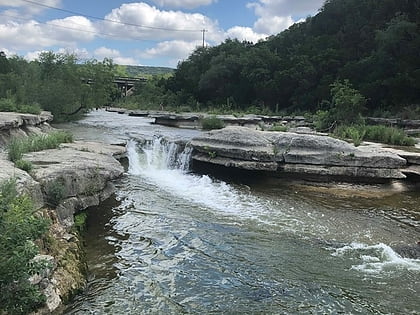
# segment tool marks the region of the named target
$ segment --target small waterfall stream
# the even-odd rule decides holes
[[[196,174],[190,171],[191,148],[182,144],[188,142],[190,135],[178,130],[160,128],[158,132],[139,118],[134,119],[97,111],[83,123],[83,131],[91,127],[95,136],[96,121],[101,121],[102,127],[109,125],[111,137],[126,138],[129,162],[128,173],[116,184],[118,205],[114,201],[109,208],[95,210],[89,220],[93,226],[103,221],[94,217],[106,212],[111,218],[102,228],[105,232],[99,236],[105,245],[101,246],[99,241],[87,246],[87,250],[108,257],[108,261],[98,265],[99,256],[93,256],[88,263],[93,266],[88,287],[66,310],[66,314],[181,314],[185,313],[250,314],[415,314],[419,308],[420,259],[400,256],[394,249],[399,246],[410,246],[420,239],[419,193],[414,191],[369,198],[359,197],[355,188],[355,194],[334,194],[333,190],[267,179],[247,185],[219,180],[207,175]],[[182,141],[170,141],[175,132],[182,132]],[[118,118],[124,120],[125,134],[121,130]],[[136,132],[147,133],[147,137],[131,135]],[[138,128],[139,120],[143,129]]]

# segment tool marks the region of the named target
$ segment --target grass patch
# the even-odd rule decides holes
[[[211,116],[211,117],[204,118],[201,120],[202,128],[205,130],[221,129],[224,128],[224,121],[219,118],[215,116]]]
[[[406,135],[403,130],[397,128],[378,125],[373,126],[366,126],[366,134],[365,139],[367,140],[380,142],[393,145],[408,146],[414,146],[416,142],[415,139]]]
[[[393,145],[402,146],[414,146],[416,142],[415,139],[405,134],[403,130],[397,128],[384,126],[380,125],[355,125],[351,126],[340,126],[334,130],[334,135],[341,139],[351,139],[355,146],[360,145],[363,140],[371,141],[376,142]]]
[[[57,147],[62,143],[68,143],[73,141],[73,137],[70,133],[62,131],[57,131],[49,134],[37,135],[31,136],[26,138],[16,139],[12,140],[8,146],[8,156],[11,161],[15,162],[22,159],[23,154],[30,152],[42,151],[42,150],[59,148]]]
[[[29,173],[33,168],[33,164],[29,161],[21,159],[18,160],[14,162],[16,167],[25,171]]]
[[[286,132],[288,129],[288,127],[283,125],[278,124],[274,124],[273,126],[269,128],[269,131],[282,132]]]

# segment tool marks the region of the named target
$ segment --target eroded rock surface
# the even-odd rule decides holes
[[[56,207],[57,214],[61,222],[66,226],[71,226],[73,223],[73,215],[78,211],[97,204],[108,197],[113,191],[109,184],[110,181],[120,176],[123,172],[123,168],[119,162],[113,157],[112,153],[122,153],[125,148],[117,146],[103,145],[103,149],[101,149],[102,144],[94,143],[83,143],[79,142],[74,144],[67,144],[57,149],[28,153],[22,157],[33,164],[32,177],[40,184],[44,197],[45,204]]]
[[[396,154],[380,148],[361,147],[357,148],[346,142],[326,136],[280,132],[265,132],[239,127],[228,127],[221,130],[217,130],[206,133],[194,139],[191,143],[194,149],[193,159],[202,162],[249,170],[268,171],[282,173],[290,173],[299,175],[345,177],[361,179],[365,178],[382,180],[383,179],[401,179],[406,177],[400,170],[408,163],[405,159]]]
[[[31,134],[36,134],[46,130],[50,130],[49,122],[52,122],[53,116],[48,112],[43,112],[39,115],[28,114],[8,112],[0,112],[0,147],[3,146],[9,142],[11,138],[16,137],[23,137],[27,136]]]

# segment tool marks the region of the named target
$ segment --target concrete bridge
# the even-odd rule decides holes
[[[129,77],[118,77],[114,78],[113,83],[117,85],[117,86],[121,92],[121,96],[126,97],[124,96],[130,95],[133,91],[134,86],[138,83],[147,81],[147,78]],[[82,78],[82,81],[88,84],[93,84],[95,80],[91,79],[86,79]]]
[[[131,94],[133,89],[136,84],[142,82],[146,82],[147,80],[146,78],[142,78],[124,77],[116,77],[113,82],[113,83],[117,84],[117,85],[121,92],[121,95],[124,97]]]

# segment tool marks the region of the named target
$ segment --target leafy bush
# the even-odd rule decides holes
[[[318,110],[314,116],[313,115],[313,119],[316,130],[321,131],[328,131],[335,126],[335,120],[330,111],[324,110]]]
[[[86,212],[85,211],[79,213],[74,216],[74,228],[81,232],[85,229],[86,225],[87,216],[88,216]]]
[[[34,241],[40,238],[48,230],[48,221],[34,214],[34,209],[32,201],[26,196],[17,196],[16,190],[15,181],[8,181],[0,185],[0,292],[0,314],[27,314],[41,306],[45,301],[45,297],[39,292],[38,288],[30,283],[29,278],[41,270],[41,264],[36,264],[31,260],[38,254],[39,250]]]
[[[29,105],[23,105],[17,104],[14,98],[1,98],[0,101],[0,111],[7,112],[16,112],[23,113],[36,114],[36,115],[40,114],[41,110],[40,106],[36,103]]]
[[[359,146],[363,140],[365,136],[366,133],[365,126],[358,126],[354,125],[356,126],[339,126],[334,132],[334,134],[338,137],[342,139],[346,139],[350,138],[355,146]]]
[[[30,172],[32,170],[33,166],[31,162],[26,160],[20,159],[15,162],[15,166],[20,169],[25,170],[23,171]]]
[[[17,111],[21,113],[27,113],[31,114],[38,115],[40,114],[42,109],[41,108],[39,104],[35,103],[34,104],[28,105],[22,105],[18,106]]]
[[[224,121],[219,118],[215,116],[211,116],[211,117],[204,118],[201,120],[202,128],[205,130],[221,129],[224,128]]]
[[[0,111],[7,112],[16,112],[17,110],[17,106],[15,101],[11,98],[1,98],[0,101]]]
[[[58,205],[62,199],[66,196],[66,188],[63,179],[58,179],[54,181],[49,183],[48,184],[46,188],[47,201],[49,205],[54,207]]]
[[[65,143],[72,142],[73,138],[71,134],[67,132],[61,131],[57,131],[49,134],[38,135],[32,136],[25,138],[12,140],[8,146],[8,156],[11,161],[15,162],[21,159],[25,153],[57,148],[61,143]]]

